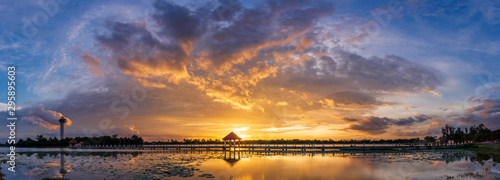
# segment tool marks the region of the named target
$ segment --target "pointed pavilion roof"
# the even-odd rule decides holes
[[[79,142],[74,139],[73,139],[68,143],[73,144],[75,144]]]
[[[241,140],[241,138],[233,132],[230,133],[226,136],[222,139],[224,140],[234,140],[238,139]]]

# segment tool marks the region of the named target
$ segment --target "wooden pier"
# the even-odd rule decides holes
[[[181,150],[197,150],[220,151],[339,151],[362,150],[406,150],[429,149],[451,149],[463,147],[466,144],[459,144],[435,146],[421,145],[404,145],[388,144],[384,145],[378,144],[242,144],[236,147],[229,147],[222,144],[168,144],[164,145],[84,145],[79,148],[86,149],[135,149],[166,150],[170,149]]]
[[[223,144],[166,144],[158,145],[154,144],[138,145],[84,145],[79,148],[86,149],[140,149],[163,150],[195,150],[218,151],[250,151],[257,152],[255,151],[264,152],[296,152],[339,151],[358,151],[381,150],[406,150],[429,149],[450,149],[463,147],[466,143],[456,143],[434,146],[431,144],[349,144],[351,143],[345,144],[250,144],[242,143],[242,139],[232,131],[228,135],[223,138]]]

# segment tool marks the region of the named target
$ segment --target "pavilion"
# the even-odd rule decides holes
[[[228,140],[229,144],[229,150],[231,147],[231,143],[233,143],[233,147],[234,147],[236,151],[236,141],[238,141],[238,148],[240,147],[241,143],[241,138],[233,132],[230,133],[226,136],[223,138],[224,142],[224,150],[226,150],[226,143]]]

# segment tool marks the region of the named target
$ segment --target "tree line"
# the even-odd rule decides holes
[[[111,136],[89,137],[78,137],[72,138],[68,137],[60,140],[55,137],[54,138],[50,137],[48,139],[42,135],[37,135],[35,140],[28,138],[25,140],[21,139],[16,143],[16,147],[65,147],[69,146],[69,142],[73,139],[79,142],[83,142],[85,146],[86,145],[139,145],[144,143],[144,140],[140,137],[136,135],[129,137],[120,137],[116,134]]]
[[[500,129],[493,131],[487,128],[484,124],[480,124],[479,126],[470,126],[470,128],[463,128],[463,129],[459,127],[457,128],[447,125],[446,126],[442,128],[442,137],[440,138],[440,142],[443,143],[447,142],[448,140],[452,140],[455,142],[467,142],[471,141],[475,142],[496,141],[494,140],[500,139]]]
[[[281,139],[261,140],[263,139],[255,140],[242,140],[241,144],[310,144],[308,143],[315,144],[340,144],[344,143],[349,144],[364,144],[362,143],[371,144],[382,144],[384,143],[391,144],[417,143],[423,141],[419,138],[413,138],[409,139],[390,139],[384,140],[386,139],[374,140],[356,140],[352,139],[346,140],[331,140],[333,139],[325,140],[320,140],[316,139],[312,140],[288,139]],[[219,139],[184,139],[179,141],[172,139],[170,140],[158,141],[146,142],[146,144],[223,144],[224,142]]]
[[[474,125],[469,128],[457,128],[447,125],[442,128],[442,137],[437,138],[432,136],[427,136],[423,139],[418,138],[402,139],[390,139],[368,140],[367,139],[361,140],[356,140],[352,139],[348,140],[317,140],[319,139],[309,140],[292,139],[256,140],[243,140],[241,144],[310,144],[359,144],[408,144],[431,143],[435,143],[438,139],[440,143],[446,143],[450,140],[461,143],[470,141],[477,142],[493,141],[499,139],[500,139],[500,129],[494,130],[494,131],[487,128],[483,123],[478,126]],[[184,139],[180,141],[172,139],[170,140],[147,142],[145,144],[221,144],[224,142],[219,139]]]

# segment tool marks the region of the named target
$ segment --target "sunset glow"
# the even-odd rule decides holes
[[[457,1],[413,0],[116,0],[109,1],[91,0],[0,0],[0,95],[0,118],[3,123],[0,133],[0,180],[51,179],[173,179],[223,180],[352,179],[500,179],[500,17],[500,0]]]

